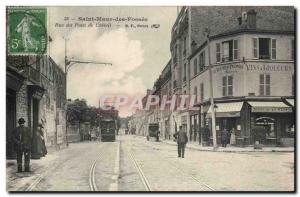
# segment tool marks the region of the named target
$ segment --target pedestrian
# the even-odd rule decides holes
[[[236,133],[235,128],[232,128],[230,138],[230,145],[235,145],[236,143]]]
[[[180,157],[184,158],[185,148],[187,141],[188,143],[188,138],[186,132],[184,131],[182,126],[179,127],[179,132],[175,133],[174,136],[177,140],[178,150],[178,157]]]
[[[222,147],[226,147],[228,142],[228,136],[229,134],[227,130],[226,129],[225,127],[221,132],[221,139]]]
[[[25,172],[30,172],[30,160],[31,148],[32,134],[29,128],[25,126],[24,127],[25,120],[22,118],[21,117],[18,121],[19,126],[14,129],[13,132],[13,136],[14,146],[17,153],[17,164],[18,172],[22,172],[23,158],[23,154],[24,156],[24,164]]]
[[[159,130],[157,132],[156,139],[157,143],[159,141],[160,131]]]
[[[39,145],[38,151],[41,157],[44,157],[47,153],[47,151],[44,138],[44,128],[41,122],[40,124],[39,122],[38,127],[37,133],[38,137],[38,147]]]

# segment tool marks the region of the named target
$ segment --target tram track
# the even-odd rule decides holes
[[[215,189],[204,182],[200,180],[194,176],[186,172],[181,168],[177,165],[168,161],[164,158],[157,156],[157,154],[156,153],[156,157],[159,157],[161,162],[162,161],[167,162],[169,166],[174,168],[183,175],[183,176],[188,177],[196,182],[200,186],[205,190],[210,191],[215,191]],[[150,186],[149,182],[145,175],[145,174],[142,170],[141,166],[138,163],[134,156],[132,149],[132,144],[130,150],[130,157],[131,157],[133,162],[139,173],[141,179],[147,191],[151,191],[152,189]],[[154,147],[149,145],[143,144],[151,148],[153,148]]]

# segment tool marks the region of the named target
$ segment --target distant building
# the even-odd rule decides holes
[[[66,143],[65,132],[66,121],[65,120],[65,106],[66,100],[65,95],[65,75],[61,68],[47,55],[41,56],[31,56],[7,56],[6,75],[6,118],[6,130],[7,138],[6,136],[7,157],[10,158],[15,157],[15,153],[13,149],[13,145],[11,139],[12,130],[17,126],[17,122],[20,117],[24,118],[26,122],[25,124],[31,128],[33,135],[35,135],[38,123],[42,123],[44,125],[46,146],[62,146]]]

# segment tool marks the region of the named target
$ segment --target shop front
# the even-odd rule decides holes
[[[249,101],[248,103],[251,107],[251,113],[250,124],[251,132],[250,134],[252,143],[258,142],[270,146],[288,146],[293,144],[294,134],[294,125],[293,112],[292,107],[288,106],[288,105],[281,101],[270,101],[266,102],[254,101]]]
[[[238,137],[241,136],[241,112],[243,105],[244,101],[239,101],[241,102],[220,103],[215,104],[216,127],[217,139],[217,143],[221,145],[221,131],[226,130],[227,130],[229,134],[228,139],[228,144],[230,143],[235,146]],[[211,132],[211,108],[209,108],[206,117]],[[212,143],[212,132],[210,136],[210,140]]]

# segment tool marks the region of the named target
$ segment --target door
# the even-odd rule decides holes
[[[10,159],[12,159],[16,157],[15,150],[14,152],[14,147],[12,141],[12,133],[16,126],[16,92],[10,89],[7,89],[6,96],[6,157]]]

